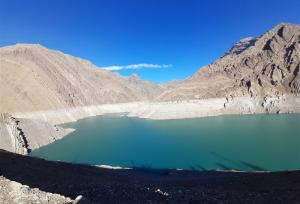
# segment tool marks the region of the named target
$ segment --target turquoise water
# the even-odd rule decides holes
[[[129,167],[156,168],[174,168],[200,170],[219,169],[230,169],[251,171],[262,170],[268,170],[272,171],[300,169],[300,114],[294,115],[283,114],[279,115],[224,116],[193,119],[167,120],[161,121],[135,118],[117,115],[108,115],[86,118],[73,123],[65,124],[61,126],[76,129],[73,133],[56,142],[33,151],[30,155],[52,160],[59,160],[68,162]]]

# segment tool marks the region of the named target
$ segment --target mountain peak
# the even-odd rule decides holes
[[[218,97],[235,96],[263,96],[268,95],[275,96],[287,94],[300,95],[300,59],[299,55],[300,51],[300,26],[288,23],[282,23],[257,38],[253,37],[245,38],[236,43],[224,56],[212,63],[201,68],[196,74],[173,89],[161,95],[162,100],[180,99],[181,100]]]
[[[4,48],[16,50],[20,50],[24,49],[22,50],[29,49],[41,49],[39,48],[48,49],[40,44],[36,44],[24,43],[16,43],[18,44],[2,47]]]
[[[27,53],[26,54],[38,53],[42,50],[48,50],[47,48],[39,44],[33,44],[17,43],[18,44],[8,46],[0,47],[0,51],[4,52],[5,53],[23,54]]]
[[[140,80],[140,77],[135,73],[132,74],[128,77],[133,80]]]
[[[42,45],[37,43],[38,44],[34,43],[33,44],[27,43],[18,43],[14,46],[19,47],[45,47],[43,46]]]
[[[240,54],[250,47],[255,45],[255,44],[258,39],[257,37],[246,37],[248,38],[244,38],[237,42],[225,55],[229,54],[238,55]]]
[[[291,39],[294,35],[296,33],[300,32],[300,26],[295,24],[287,23],[280,23],[272,29],[263,35],[262,37],[269,38],[269,39],[271,38],[278,37],[283,39],[287,41]]]

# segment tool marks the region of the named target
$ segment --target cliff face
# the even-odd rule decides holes
[[[39,45],[17,44],[19,45],[4,47],[0,48],[0,85],[1,89],[0,96],[0,112],[21,112],[43,110],[53,110],[61,108],[66,108],[111,103],[119,103],[135,101],[146,101],[158,94],[163,90],[162,86],[150,82],[144,81],[136,77],[126,78],[110,72],[103,70],[87,61],[56,51],[50,50]]]
[[[167,90],[158,97],[157,100],[167,101],[172,100],[181,100],[213,98],[220,97],[248,96],[252,97],[257,96],[265,96],[270,95],[275,96],[285,94],[300,95],[300,75],[299,71],[300,63],[300,26],[289,24],[280,24],[258,38],[247,38],[242,40],[235,45],[222,57],[213,63],[203,67],[193,76],[182,83],[178,86],[171,90]]]

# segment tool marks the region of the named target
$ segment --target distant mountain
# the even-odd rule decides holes
[[[174,88],[166,91],[159,96],[156,100],[161,100],[165,101],[174,100],[182,100],[237,96],[262,96],[269,95],[273,96],[287,94],[300,95],[300,75],[299,71],[300,63],[300,26],[286,23],[282,23],[277,26],[260,37],[254,38],[247,38],[242,40],[237,43],[222,57],[211,64],[203,67],[193,76],[183,82]]]
[[[126,78],[119,75],[99,68],[88,61],[68,55],[58,51],[50,50],[40,45],[18,44],[17,45],[4,47],[0,48],[0,112],[16,112],[44,110],[102,104],[119,103],[135,101],[146,101],[161,93],[165,87],[146,81],[142,80],[137,77],[132,77]]]

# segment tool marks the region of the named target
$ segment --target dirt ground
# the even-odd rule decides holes
[[[300,203],[300,171],[271,173],[222,172],[214,171],[206,171],[202,172],[190,171],[164,170],[155,170],[146,168],[117,170],[107,169],[85,165],[72,164],[61,162],[53,162],[21,155],[15,154],[0,150],[0,175],[6,178],[46,192],[55,193],[74,199],[79,195],[83,195],[87,199],[96,203],[135,203],[139,204],[144,203],[237,203]]]

